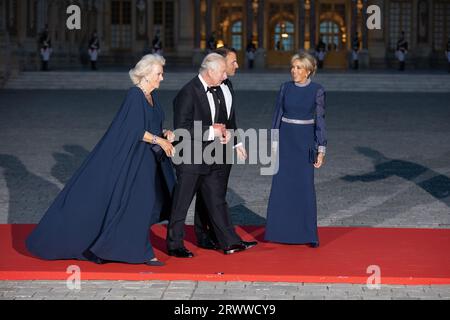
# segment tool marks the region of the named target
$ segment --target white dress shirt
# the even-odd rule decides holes
[[[227,111],[227,118],[229,119],[230,117],[232,104],[233,100],[232,101],[232,96],[231,92],[229,88],[226,84],[222,83],[220,86],[225,98],[226,107]]]
[[[214,123],[215,113],[215,106],[214,99],[212,93],[207,91],[209,86],[207,84],[201,75],[199,73],[198,77],[204,87],[204,89],[206,93],[210,108],[212,119],[212,123]],[[210,141],[214,140],[214,131],[213,126],[210,126],[209,129],[208,141]]]
[[[198,77],[200,80],[205,89],[209,104],[212,118],[212,123],[214,123],[215,113],[216,112],[214,100],[213,96],[211,92],[207,91],[208,87],[209,87],[201,75],[199,73]],[[220,86],[225,98],[226,107],[227,111],[227,118],[229,119],[231,114],[232,100],[232,95],[230,90],[228,86],[227,85],[222,83]],[[208,137],[208,141],[210,141],[214,140],[214,131],[213,126],[210,126],[209,131]],[[235,148],[239,146],[243,144],[242,143],[238,143],[238,144],[233,147]]]

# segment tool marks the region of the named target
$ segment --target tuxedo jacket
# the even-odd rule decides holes
[[[211,165],[204,162],[202,155],[205,148],[213,142],[207,140],[209,129],[213,125],[213,121],[209,103],[205,89],[197,75],[192,80],[187,83],[178,93],[173,101],[174,129],[184,129],[190,132],[190,143],[191,147],[190,164],[181,164],[176,166],[177,170],[188,171],[194,173],[207,174],[211,168]],[[237,130],[234,103],[234,99],[231,107],[230,114],[225,124],[227,129]],[[201,121],[201,126],[197,126],[197,132],[194,132],[194,121]],[[232,97],[234,92],[230,81],[227,81]],[[201,164],[194,164],[194,156],[201,160]],[[235,137],[234,141],[228,142],[231,148],[233,143],[235,143],[239,140]],[[182,149],[179,156],[184,156]],[[182,140],[175,144],[180,144]],[[197,154],[201,150],[202,154]]]

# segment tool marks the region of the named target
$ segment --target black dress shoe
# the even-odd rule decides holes
[[[221,248],[213,241],[209,239],[207,240],[199,241],[197,244],[199,248],[210,250],[217,250]]]
[[[224,254],[229,255],[227,254],[232,254],[238,252],[243,251],[247,249],[245,245],[241,243],[237,243],[239,244],[235,244],[228,247],[223,250]]]
[[[181,248],[173,249],[169,249],[168,252],[169,256],[174,256],[180,258],[191,258],[194,256],[192,252],[191,252],[187,249],[183,247]]]
[[[241,241],[241,244],[245,246],[245,249],[248,249],[257,245],[259,243],[255,241],[248,242],[244,241]]]
[[[311,242],[313,243],[309,243],[308,246],[312,248],[318,248],[319,246],[319,242]]]

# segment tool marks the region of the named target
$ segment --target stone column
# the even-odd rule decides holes
[[[363,4],[362,11],[362,27],[362,48],[363,50],[367,50],[368,48],[368,29],[366,25],[367,19],[368,18],[367,13],[367,6],[368,8],[367,0],[362,0]]]
[[[46,0],[39,0],[37,6],[37,30],[38,34],[42,32],[45,26],[48,22],[48,1]]]
[[[316,46],[316,15],[315,0],[310,0],[310,51],[314,51]]]
[[[192,60],[192,66],[198,66],[201,64],[204,54],[200,47],[201,41],[201,0],[194,0],[190,3],[194,5],[193,9],[194,17],[193,22],[194,26],[193,43],[194,50]],[[180,9],[180,16],[185,14]]]
[[[106,13],[104,7],[104,1],[96,1],[95,6],[97,13],[97,19],[96,24],[97,34],[99,38],[102,51],[107,51],[105,47],[107,47],[106,44],[104,30],[104,21]]]
[[[304,49],[305,35],[305,1],[303,0],[298,0],[298,47],[299,51]]]
[[[357,2],[359,0],[351,0],[351,31],[350,40],[352,44],[352,42],[354,37],[357,30],[358,13]]]
[[[258,31],[257,29],[258,35],[258,48],[264,48],[264,10],[265,12],[264,0],[259,0],[258,3]]]
[[[16,21],[17,29],[17,40],[23,43],[26,37],[27,33],[27,4],[28,6],[27,1],[18,1],[17,4],[18,5],[17,12],[18,16]]]
[[[0,31],[4,31],[6,28],[5,20],[6,18],[5,9],[5,5],[6,5],[4,1],[0,1]]]
[[[200,0],[194,0],[194,48],[198,49],[200,48],[201,36],[201,24],[200,26],[201,15]]]
[[[376,5],[380,7],[381,15],[381,25],[382,29],[367,30],[366,24],[367,20],[362,19],[362,30],[367,33],[367,48],[370,42],[370,52],[367,50],[363,50],[361,51],[367,55],[367,67],[386,68],[386,53],[387,55],[386,49],[387,39],[385,39],[385,30],[386,26],[385,11],[385,5],[383,0],[373,0],[370,4]],[[364,68],[364,63],[363,58],[365,57],[360,55],[360,66]],[[367,13],[364,15],[367,16]]]
[[[253,17],[252,0],[247,0],[246,3],[246,38],[244,43],[248,45],[252,40],[253,38]],[[245,49],[245,48],[246,47],[242,48]]]
[[[176,34],[178,41],[176,41],[176,50],[179,57],[183,56],[188,60],[192,59],[192,51],[194,47],[194,39],[195,35],[193,32],[195,24],[196,18],[193,13],[195,12],[195,8],[193,6],[194,1],[179,1],[178,3],[176,16],[177,22],[177,27]]]
[[[368,8],[367,0],[362,0],[363,8],[362,6],[361,19],[361,49],[359,53],[359,66],[361,69],[365,69],[369,68],[370,62],[368,48],[368,31],[369,31],[366,24],[368,15],[367,14],[367,6]],[[355,28],[356,30],[356,26],[355,24]],[[382,17],[383,19],[383,14]]]
[[[206,0],[206,4],[205,23],[205,27],[206,39],[207,39],[211,36],[212,30],[212,4],[213,0]]]
[[[106,51],[107,52],[110,52],[112,46],[111,27],[111,8],[110,1],[103,1],[102,4],[102,26],[103,24],[102,31],[104,45],[102,46],[104,50],[102,50],[104,55]]]
[[[440,58],[436,57],[434,52],[432,50],[432,34],[430,33],[431,25],[431,21],[433,21],[433,16],[429,13],[433,11],[432,9],[432,4],[430,0],[419,0],[415,6],[413,13],[413,30],[412,35],[416,34],[415,39],[411,37],[411,57],[414,57],[416,68],[427,69],[431,67],[431,63],[430,62],[439,60]]]
[[[11,46],[10,42],[9,35],[6,30],[6,5],[5,1],[0,1],[0,88],[3,86],[11,75],[11,61],[10,63],[11,55]]]
[[[263,0],[259,0],[258,3],[258,31],[257,29],[258,35],[258,48],[255,55],[255,60],[254,65],[256,69],[261,69],[265,68],[266,58],[266,52],[264,48],[264,30],[265,24],[264,26],[265,21],[264,17],[265,13],[265,1]]]

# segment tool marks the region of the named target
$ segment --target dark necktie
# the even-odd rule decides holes
[[[219,86],[215,87],[208,87],[207,92],[211,92],[214,101],[215,107],[215,112],[214,123],[218,123],[225,124],[227,120],[227,114],[224,95]]]

